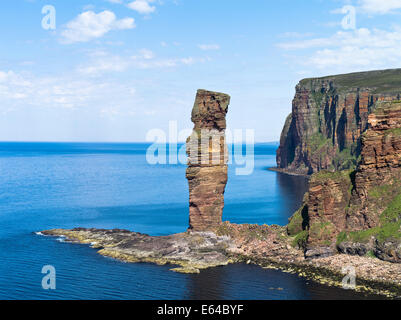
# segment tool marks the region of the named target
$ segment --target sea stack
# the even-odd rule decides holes
[[[228,153],[225,134],[226,126],[226,117],[230,100],[230,96],[226,94],[202,90],[198,90],[194,106],[192,112],[192,121],[195,126],[191,135],[187,140],[188,166],[186,174],[189,183],[190,209],[189,230],[199,232],[212,231],[222,223],[222,216],[224,205],[224,194],[227,181],[227,171]]]

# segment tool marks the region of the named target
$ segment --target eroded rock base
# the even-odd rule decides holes
[[[233,241],[227,236],[217,236],[212,232],[194,233],[190,232],[166,236],[154,237],[147,235],[126,230],[114,229],[115,230],[92,229],[77,228],[71,230],[57,229],[40,232],[44,235],[65,237],[67,241],[85,244],[89,244],[94,248],[99,249],[98,253],[105,256],[117,259],[121,261],[134,263],[145,262],[161,265],[169,264],[179,266],[171,270],[184,273],[199,273],[201,269],[225,265],[232,263],[226,251],[233,245]]]
[[[160,265],[170,264],[174,266],[173,271],[184,273],[198,273],[203,269],[242,262],[257,264],[264,268],[273,268],[297,274],[308,279],[332,286],[342,286],[341,280],[345,276],[342,272],[344,266],[355,268],[357,279],[357,291],[377,293],[391,297],[401,297],[401,264],[395,264],[373,258],[337,254],[333,256],[311,260],[305,259],[303,252],[298,246],[298,239],[287,235],[286,227],[261,225],[238,225],[225,222],[212,232],[189,232],[167,236],[154,237],[125,230],[117,230],[87,229],[79,228],[68,230],[59,229],[44,231],[40,233],[47,236],[65,237],[67,241],[75,243],[88,244],[97,249],[99,254],[126,262],[137,263],[141,262],[154,263]]]

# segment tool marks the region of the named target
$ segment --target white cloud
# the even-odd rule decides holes
[[[97,75],[106,72],[123,72],[129,67],[130,63],[125,59],[119,56],[106,55],[104,56],[99,55],[89,64],[78,67],[77,71],[82,74],[89,75]]]
[[[191,65],[195,63],[195,59],[191,57],[187,58],[184,58],[180,60],[183,64],[187,65]]]
[[[40,108],[84,109],[89,107],[97,109],[100,115],[104,108],[108,108],[112,103],[128,110],[132,110],[132,103],[133,99],[137,99],[135,88],[130,84],[105,80],[101,78],[97,79],[78,76],[74,73],[68,75],[50,76],[36,76],[30,73],[19,73],[11,71],[0,71],[0,106],[7,106],[8,109],[0,108],[0,113],[29,107]]]
[[[153,13],[156,9],[156,7],[149,4],[152,3],[156,0],[136,0],[132,2],[131,2],[127,5],[130,9],[134,10],[141,14],[148,14]]]
[[[192,65],[196,63],[203,63],[209,60],[208,59],[202,58],[187,57],[179,58],[158,58],[153,51],[146,49],[140,49],[136,55],[128,56],[125,57],[117,55],[113,55],[101,50],[91,52],[87,55],[91,58],[89,62],[78,67],[77,70],[81,74],[89,76],[97,76],[109,72],[124,72],[131,68],[134,69],[158,69],[177,67],[187,65]]]
[[[61,33],[62,39],[61,38],[62,43],[68,44],[78,42],[86,42],[103,36],[111,30],[118,30],[131,29],[135,28],[135,22],[133,18],[126,18],[118,20],[113,12],[106,10],[97,14],[92,11],[87,11],[80,14],[73,20],[69,22]]]
[[[20,100],[20,102],[28,105],[47,106],[56,107],[54,106],[70,107],[82,100],[91,93],[92,86],[82,81],[63,81],[62,79],[50,78],[38,78],[28,74],[19,74],[13,71],[3,72],[5,71],[0,71],[0,100],[1,104],[9,105],[13,105],[13,100]]]
[[[25,98],[32,87],[32,82],[26,79],[22,76],[10,70],[6,72],[4,71],[0,71],[0,96],[2,95],[8,98],[13,100],[17,100]]]
[[[181,65],[191,65],[197,62],[203,62],[203,59],[196,59],[192,57],[180,58],[153,58],[149,59],[142,53],[138,56],[132,56],[132,67],[140,69],[147,69],[168,68],[177,67]]]
[[[140,49],[140,53],[143,58],[147,60],[153,59],[155,56],[155,54],[150,50],[146,49],[142,49],[141,51]]]
[[[219,50],[220,48],[220,46],[216,44],[199,44],[198,47],[202,50],[206,51],[213,50]]]
[[[361,9],[362,9],[366,12],[372,14],[384,14],[389,13],[401,8],[401,0],[360,0],[359,2]]]
[[[371,29],[363,28],[352,31],[340,31],[329,37],[325,38],[318,38],[292,42],[282,43],[277,46],[286,50],[296,50],[298,54],[296,58],[298,62],[302,60],[302,64],[324,70],[343,72],[365,70],[365,69],[401,67],[401,27],[396,27],[389,31],[378,29]],[[306,50],[306,53],[299,52],[299,50]]]

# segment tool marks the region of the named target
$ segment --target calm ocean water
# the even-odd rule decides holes
[[[153,235],[163,235],[185,231],[188,224],[188,190],[184,165],[148,165],[145,158],[146,144],[27,143],[0,143],[0,299],[356,299],[373,297],[313,283],[297,276],[272,270],[265,270],[256,266],[239,264],[207,270],[198,275],[179,274],[169,271],[169,266],[157,266],[150,264],[127,264],[103,257],[87,246],[64,243],[50,237],[38,236],[33,232],[53,228],[92,227],[101,228],[122,228]],[[305,178],[288,176],[265,170],[268,166],[275,166],[275,145],[262,144],[255,147],[255,172],[249,176],[236,176],[231,165],[226,195],[224,219],[237,223],[279,224],[284,225],[299,205],[306,187]],[[41,288],[42,270],[43,265],[54,265],[57,273],[57,289],[49,291]]]

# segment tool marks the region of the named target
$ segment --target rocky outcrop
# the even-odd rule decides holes
[[[352,204],[347,217],[347,224],[350,230],[361,230],[376,227],[380,224],[380,213],[386,209],[390,201],[400,193],[401,163],[401,103],[397,102],[391,103],[379,103],[374,111],[369,117],[369,129],[362,135],[362,145],[361,160],[355,175],[355,189],[353,193]]]
[[[182,273],[198,273],[203,269],[225,265],[232,262],[226,252],[233,244],[232,240],[227,237],[221,236],[217,236],[213,233],[186,233],[176,234],[168,236],[156,237],[130,231],[117,229],[112,230],[94,229],[76,228],[71,230],[54,229],[40,232],[42,235],[49,236],[63,237],[66,241],[74,243],[88,244],[97,249],[99,254],[126,262],[137,263],[144,262],[162,265],[168,264],[177,265],[171,270]]]
[[[280,146],[277,152],[277,166],[283,171],[300,174],[312,174],[322,170],[332,171],[350,169],[355,167],[361,150],[361,135],[367,130],[369,117],[376,102],[382,100],[393,100],[398,99],[401,92],[401,69],[366,72],[302,80],[297,86],[291,114],[287,119],[281,135]]]
[[[227,171],[228,153],[225,139],[226,119],[225,119],[230,101],[230,97],[226,94],[202,90],[198,90],[192,113],[192,121],[195,126],[192,134],[187,141],[188,166],[186,174],[189,183],[190,207],[190,230],[195,231],[202,231],[213,230],[222,223],[222,216],[224,205],[224,194],[227,181]]]
[[[337,235],[346,228],[346,210],[349,204],[350,198],[350,188],[351,184],[350,175],[348,171],[333,174],[323,171],[312,176],[310,180],[307,200],[308,214],[308,240],[306,248],[306,256],[310,258],[317,256],[326,256],[335,253],[335,243]]]
[[[371,255],[390,262],[401,262],[401,102],[376,102],[368,118],[368,128],[361,138],[361,159],[356,170],[332,172],[324,171],[315,174],[311,177],[308,195],[305,199],[302,207],[304,211],[302,219],[296,219],[299,213],[295,214],[291,220],[288,229],[288,233],[294,236],[294,231],[307,233],[305,243],[306,257],[313,257],[323,256],[336,253],[338,248],[341,253],[364,255]],[[301,223],[305,223],[306,219],[309,224],[300,231]]]
[[[38,234],[46,236],[62,237],[65,242],[87,244],[98,250],[99,254],[125,262],[136,263],[144,262],[162,265],[168,264],[172,266],[172,271],[183,273],[198,273],[202,270],[207,268],[242,262],[257,264],[264,268],[285,270],[285,272],[296,273],[305,278],[329,285],[341,287],[343,277],[342,270],[343,266],[353,266],[357,272],[357,285],[355,289],[359,291],[379,293],[391,297],[401,296],[401,264],[395,264],[367,257],[353,256],[344,254],[311,260],[305,259],[301,251],[294,246],[292,237],[286,236],[286,228],[278,226],[238,225],[224,222],[216,229],[216,233],[208,232],[198,233],[190,232],[162,237],[154,237],[125,230],[110,230],[77,228],[70,230],[59,229],[44,231]]]
[[[254,263],[266,268],[276,268],[300,274],[304,277],[324,283],[339,286],[343,278],[342,267],[346,265],[357,269],[358,290],[370,290],[393,296],[401,296],[401,263],[394,264],[389,262],[401,262],[401,186],[400,182],[401,123],[400,119],[401,103],[374,104],[375,113],[369,117],[370,128],[362,138],[362,161],[357,171],[321,172],[311,177],[309,192],[305,195],[303,205],[291,219],[287,227],[260,225],[237,225],[222,221],[222,212],[224,204],[224,192],[227,181],[227,154],[225,138],[225,117],[230,99],[226,94],[199,90],[192,115],[195,126],[193,133],[187,142],[188,160],[187,176],[190,190],[190,229],[184,233],[167,236],[155,237],[125,230],[77,229],[67,230],[59,229],[43,231],[39,235],[62,237],[69,242],[88,244],[97,249],[99,254],[128,262],[146,262],[179,266],[171,270],[187,273],[198,273],[203,269],[238,262]],[[346,254],[333,256],[334,248]],[[374,205],[373,198],[384,205]],[[375,217],[374,208],[380,208]],[[372,260],[371,255],[380,258]]]
[[[380,103],[369,117],[370,128],[362,135],[362,146],[361,161],[355,173],[355,182],[349,209],[347,213],[347,227],[340,245],[341,252],[349,252],[351,247],[357,245],[367,247],[370,253],[379,258],[390,262],[401,263],[401,102],[397,101],[390,103]]]

